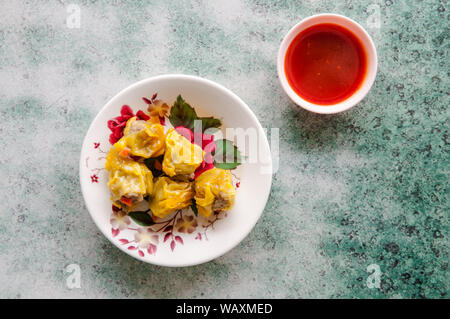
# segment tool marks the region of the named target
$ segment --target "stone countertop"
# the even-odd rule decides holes
[[[5,148],[0,159],[2,210],[0,217],[0,293],[3,298],[56,297],[127,297],[302,298],[314,297],[353,298],[448,298],[449,162],[449,8],[445,1],[266,1],[262,0],[194,1],[30,1],[2,1],[0,5],[0,130]],[[280,168],[273,177],[272,191],[263,215],[250,235],[232,251],[210,263],[186,268],[165,268],[142,263],[117,250],[98,230],[89,216],[80,191],[78,167],[81,144],[90,122],[103,105],[120,90],[138,80],[163,73],[183,73],[197,75],[219,82],[236,93],[249,105],[264,127],[280,127]],[[354,19],[364,26],[372,36],[378,51],[379,69],[373,88],[365,99],[350,111],[332,116],[317,115],[296,108],[280,88],[276,72],[276,53],[284,34],[303,17],[322,12],[340,13]],[[78,264],[81,271],[80,288],[68,288],[66,266]]]

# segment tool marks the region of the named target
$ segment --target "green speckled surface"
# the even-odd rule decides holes
[[[0,173],[2,201],[0,219],[0,297],[13,298],[42,297],[149,297],[223,297],[448,298],[449,288],[449,93],[449,6],[447,1],[216,1],[30,1],[2,1],[0,5],[0,129],[4,147],[0,161]],[[162,73],[182,73],[198,75],[219,82],[237,93],[253,110],[264,127],[280,127],[281,168],[274,176],[271,194],[263,216],[249,236],[231,252],[209,263],[193,267],[176,269],[153,266],[138,261],[119,251],[99,233],[84,205],[78,178],[78,165],[81,143],[91,121],[102,106],[121,89],[138,80]],[[333,12],[349,16],[365,26],[376,44],[379,60],[379,72],[371,92],[356,108],[338,115],[320,116],[297,109],[280,88],[276,73],[276,53],[284,34],[303,17],[322,12]],[[81,266],[81,289],[69,289],[66,284],[65,266],[76,263]],[[80,7],[81,28],[69,29],[65,23],[70,2]],[[367,285],[367,266],[377,264],[382,272],[380,287],[371,289]],[[372,22],[375,12],[379,12],[379,28]]]

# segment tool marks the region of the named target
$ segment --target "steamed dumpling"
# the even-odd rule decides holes
[[[123,135],[126,136],[131,134],[136,133],[146,128],[147,124],[147,122],[143,120],[138,120],[136,116],[132,117],[127,121],[127,122],[125,127],[123,131]]]
[[[150,209],[155,216],[162,218],[179,209],[182,209],[191,205],[194,194],[192,183],[172,180],[168,177],[159,177],[154,184],[153,196],[149,204]]]
[[[168,176],[183,175],[188,175],[193,173],[199,167],[203,160],[204,153],[201,147],[191,142],[172,128],[166,133],[165,144],[165,153],[162,165],[162,169]]]
[[[121,141],[120,147],[129,147],[131,155],[147,158],[160,156],[164,153],[165,145],[164,127],[160,124],[152,123],[136,119],[136,117],[133,117],[128,120],[124,131],[124,135],[118,143]]]
[[[118,154],[122,148],[115,146],[120,142],[119,140],[111,149],[106,158],[106,162],[105,167],[109,172],[108,186],[111,192],[111,201],[118,207],[129,211],[135,204],[143,200],[143,197],[152,194],[153,188],[153,176],[151,171],[144,164],[134,161],[128,157],[124,157]]]
[[[231,209],[234,203],[236,191],[232,183],[232,176],[230,171],[217,168],[213,168],[204,172],[195,179],[195,199],[199,213],[208,218],[215,211],[223,211]]]

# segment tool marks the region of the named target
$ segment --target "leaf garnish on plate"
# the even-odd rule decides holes
[[[200,117],[196,119],[202,121],[202,132],[203,132],[208,129],[215,128],[220,128],[220,127],[222,124],[220,120],[212,117]]]
[[[196,120],[200,120],[202,123],[202,131],[211,128],[219,128],[222,124],[220,120],[212,117],[198,117],[194,108],[189,105],[179,94],[177,99],[171,109],[169,119],[173,127],[183,126],[192,130],[194,129],[194,124]]]
[[[214,162],[213,163],[215,167],[223,169],[234,169],[242,163],[243,157],[237,147],[231,141],[224,139],[219,140],[215,140],[216,148],[213,154],[213,158]]]
[[[193,129],[195,119],[197,119],[197,115],[194,109],[189,104],[185,102],[181,95],[178,95],[177,99],[171,109],[170,113],[169,120],[174,127],[183,126],[188,128]]]
[[[155,224],[152,217],[151,216],[147,211],[132,211],[134,212],[130,212],[128,215],[134,222],[142,226],[150,226]]]
[[[196,217],[197,215],[198,217],[198,210],[196,202],[196,201],[193,197],[192,201],[191,208],[193,211]]]

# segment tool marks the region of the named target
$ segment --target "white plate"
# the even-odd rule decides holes
[[[262,127],[252,111],[241,99],[229,90],[214,82],[197,77],[184,75],[163,75],[140,81],[121,91],[106,104],[92,122],[83,143],[80,160],[80,180],[82,192],[88,209],[96,225],[107,238],[120,249],[135,258],[149,263],[166,266],[188,266],[206,262],[225,254],[243,240],[255,225],[263,211],[270,192],[272,176],[272,163],[268,142]],[[196,110],[199,116],[212,116],[222,120],[222,131],[226,128],[254,128],[258,135],[259,153],[257,161],[252,163],[245,162],[232,172],[240,178],[234,207],[224,217],[205,229],[208,220],[200,220],[196,229],[192,234],[172,232],[149,233],[151,246],[146,245],[143,241],[133,242],[139,232],[145,232],[147,228],[136,224],[132,221],[126,228],[119,228],[111,223],[112,213],[109,190],[107,186],[107,172],[104,168],[105,157],[111,146],[108,139],[110,132],[107,126],[107,121],[119,115],[122,105],[129,105],[135,112],[146,109],[146,104],[142,101],[142,97],[150,97],[157,91],[158,98],[172,105],[179,93]],[[237,144],[241,151],[250,148]],[[142,247],[138,247],[139,242]]]

